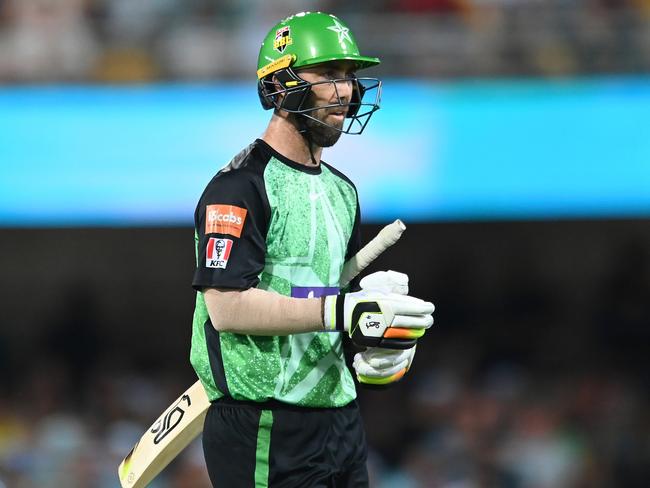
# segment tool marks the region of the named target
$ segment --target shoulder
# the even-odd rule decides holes
[[[342,172],[337,169],[331,165],[321,160],[321,164],[326,168],[336,177],[349,186],[354,190],[355,194],[357,193],[356,187],[350,178],[349,178]]]
[[[230,162],[219,171],[212,179],[210,184],[221,179],[232,181],[238,179],[249,179],[262,174],[266,165],[270,159],[267,153],[260,146],[257,140],[245,148],[232,158]]]
[[[210,181],[207,185],[203,193],[202,198],[216,191],[225,191],[232,193],[246,190],[259,185],[263,185],[263,176],[264,170],[270,158],[259,146],[258,141],[255,141],[245,148],[232,158],[230,162],[217,173]]]

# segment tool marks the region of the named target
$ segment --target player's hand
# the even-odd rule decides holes
[[[353,363],[357,378],[361,384],[375,386],[385,386],[398,381],[407,373],[412,363],[415,354],[416,346],[409,349],[401,350],[372,347],[355,355]],[[376,272],[366,276],[359,282],[362,289],[396,293],[404,295],[408,295],[408,283],[409,279],[406,274],[390,270]]]
[[[381,348],[369,348],[365,351],[358,353],[354,356],[353,365],[358,381],[362,384],[377,386],[384,386],[399,381],[408,371],[412,363],[415,354],[416,346],[405,350],[400,350]]]
[[[432,314],[434,310],[433,304],[410,296],[371,290],[362,290],[358,292],[324,297],[324,329],[332,331],[336,330],[348,332],[353,342],[358,346],[375,347],[382,347],[394,349],[410,349],[433,323]]]

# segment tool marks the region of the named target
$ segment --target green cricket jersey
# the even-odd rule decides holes
[[[212,287],[244,289],[256,287],[289,296],[304,298],[338,293],[340,275],[344,262],[358,251],[360,243],[358,198],[355,187],[344,175],[325,163],[317,167],[308,167],[289,160],[258,139],[238,155],[210,181],[200,200],[195,213],[195,233],[197,264],[192,286],[198,291],[193,323],[191,361],[211,400],[226,396],[239,400],[265,401],[271,399],[308,407],[335,407],[345,405],[356,397],[353,379],[344,359],[341,334],[321,332],[297,334],[286,336],[252,336],[217,331],[212,327],[200,289]]]

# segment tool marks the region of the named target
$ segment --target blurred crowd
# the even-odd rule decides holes
[[[263,1],[259,0],[0,0],[0,82],[145,82],[157,80],[209,80],[219,78],[251,78],[255,71],[259,44],[270,27],[287,15],[305,10],[321,10],[336,13],[348,23],[359,40],[363,50],[383,59],[382,73],[389,76],[444,77],[503,76],[565,76],[596,73],[650,73],[650,0],[376,0],[360,2],[337,0],[304,1],[294,0]]]
[[[522,369],[517,365],[502,363],[484,367],[479,371],[464,371],[447,367],[433,368],[418,381],[414,391],[405,390],[391,394],[390,406],[404,416],[392,425],[371,414],[371,402],[366,402],[366,422],[373,422],[373,428],[384,425],[384,432],[370,432],[374,453],[373,486],[385,488],[642,488],[650,481],[648,424],[650,405],[643,385],[615,372],[579,374],[566,373],[558,376]],[[373,404],[388,401],[375,394]],[[396,450],[396,445],[409,447],[404,452]]]
[[[0,395],[0,488],[118,488],[117,466],[146,429],[172,400],[190,385],[179,381],[174,382],[170,377],[140,376],[120,373],[105,366],[104,371],[86,372],[84,380],[79,378],[80,371],[71,372],[65,362],[47,360],[39,361],[20,384],[16,393],[8,398]],[[196,441],[150,486],[154,488],[211,488],[204,465],[200,442]]]
[[[466,368],[475,358],[448,352],[444,360],[432,365],[429,354],[417,358],[412,379],[386,391],[361,393],[361,403],[372,449],[369,464],[373,488],[639,488],[647,486],[650,470],[648,425],[650,421],[650,405],[644,385],[613,370],[579,374],[566,371],[555,378],[508,362]],[[123,374],[103,367],[81,383],[61,364],[53,362],[36,365],[18,393],[10,399],[0,397],[0,488],[116,488],[116,466],[165,405],[169,405],[190,383],[166,376]],[[152,484],[152,488],[209,488],[199,441],[194,443]]]

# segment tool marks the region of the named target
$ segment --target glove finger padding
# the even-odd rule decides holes
[[[401,351],[390,350],[382,348],[370,348],[363,352],[356,354],[354,358],[353,365],[358,379],[360,383],[370,385],[385,385],[399,381],[408,371],[412,362],[415,352],[415,347],[407,350]]]
[[[413,316],[399,315],[395,315],[390,327],[414,328],[417,329],[421,329],[425,330],[431,327],[433,323],[433,317],[430,315],[421,315]]]
[[[361,289],[379,291],[386,293],[393,293],[407,295],[409,278],[406,274],[390,270],[386,271],[381,271],[370,274],[361,279],[360,285]]]
[[[399,381],[404,377],[407,372],[405,368],[399,371],[393,375],[388,377],[375,377],[357,374],[357,380],[362,384],[372,386],[386,386]]]
[[[421,315],[429,315],[433,313],[435,308],[433,304],[417,298],[409,296],[390,293],[391,294],[385,294],[386,300],[381,304],[386,306],[381,308],[390,307],[390,311],[395,315],[410,315],[414,316]]]
[[[379,369],[391,368],[392,367],[401,364],[405,361],[409,361],[413,353],[413,349],[403,350],[393,350],[381,348],[368,348],[368,349],[355,355],[355,361],[358,357],[359,360],[364,362],[372,368]]]
[[[385,378],[390,377],[403,370],[405,370],[408,364],[408,359],[405,359],[396,365],[384,368],[375,368],[364,361],[354,362],[354,367],[358,375],[374,378]]]

